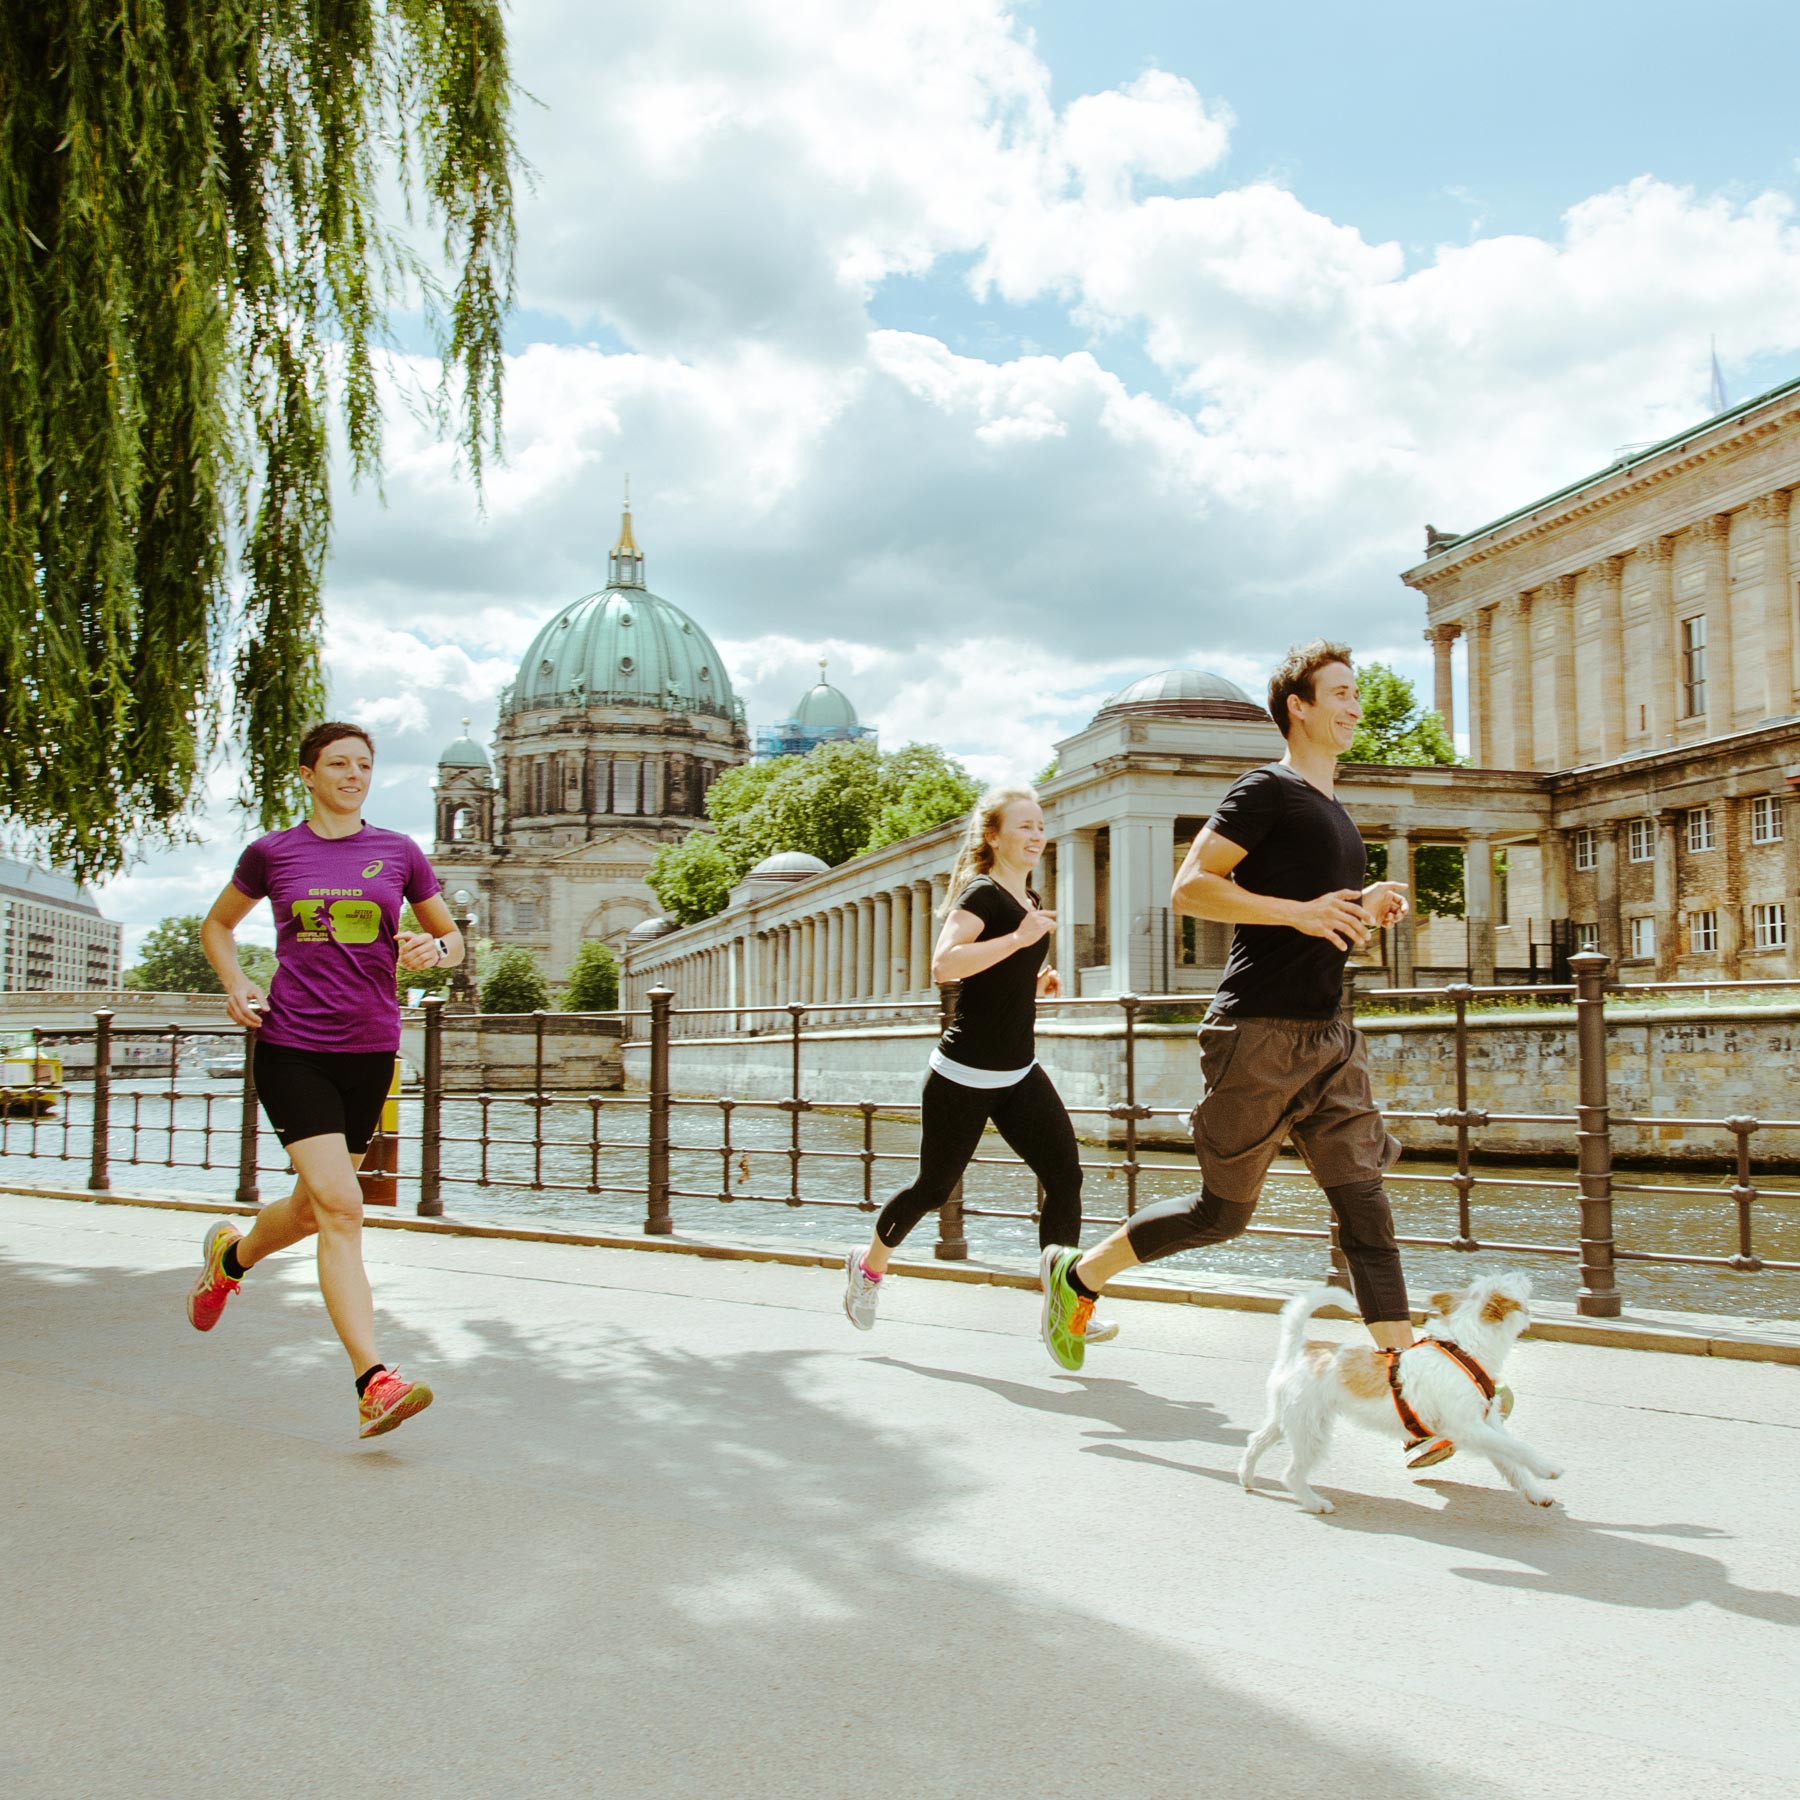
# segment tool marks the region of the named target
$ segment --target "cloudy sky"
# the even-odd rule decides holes
[[[390,408],[383,497],[341,489],[327,608],[333,707],[379,733],[377,821],[429,836],[432,763],[467,715],[485,740],[499,690],[542,621],[602,583],[627,473],[650,584],[712,633],[755,725],[787,714],[822,656],[886,745],[937,740],[986,777],[1030,771],[1114,689],[1152,669],[1203,664],[1252,684],[1287,642],[1327,629],[1425,679],[1421,605],[1397,577],[1422,554],[1424,522],[1465,530],[1707,415],[1711,337],[1734,401],[1800,374],[1800,112],[1788,87],[1800,40],[1791,9],[1716,0],[1704,19],[1672,0],[1515,0],[1501,9],[1293,0],[1279,12],[1181,0],[512,0],[511,31],[532,186],[522,198],[520,283],[506,393],[506,456],[479,509],[451,449]],[[162,915],[204,909],[245,834],[223,769],[205,847],[150,860],[100,893],[135,944]]]

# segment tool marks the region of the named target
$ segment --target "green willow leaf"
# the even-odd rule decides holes
[[[513,294],[515,148],[501,0],[44,0],[0,9],[0,832],[89,878],[114,873],[142,848],[189,830],[209,766],[229,736],[241,747],[244,802],[267,828],[295,814],[294,747],[324,706],[321,581],[331,533],[330,451],[335,425],[357,479],[379,476],[378,362],[390,304],[439,284],[381,215],[376,196],[395,173],[440,229],[451,289],[433,316],[444,373],[438,408],[458,411],[458,445],[477,481],[500,448],[502,332]]]

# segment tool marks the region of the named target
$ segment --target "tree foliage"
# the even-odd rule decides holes
[[[515,946],[502,949],[486,960],[486,971],[478,991],[481,1013],[521,1013],[550,1009],[551,997],[549,986],[532,953],[523,947]]]
[[[717,914],[747,872],[770,855],[791,851],[810,853],[832,866],[965,815],[979,794],[977,785],[962,766],[937,746],[912,744],[885,755],[870,741],[822,744],[802,757],[781,758],[732,770],[709,789],[707,807],[715,829],[693,831],[681,842],[660,847],[647,878],[668,916],[685,925]]]
[[[145,936],[137,964],[122,976],[124,988],[146,992],[221,994],[224,988],[202,949],[200,935],[202,920],[199,914],[165,917]],[[274,952],[267,945],[239,941],[237,948],[240,967],[248,978],[266,992],[277,966]]]
[[[380,423],[375,360],[391,303],[424,304],[444,358],[438,412],[460,405],[459,442],[475,476],[498,446],[502,329],[512,292],[514,148],[501,0],[335,0],[324,6],[241,0],[56,0],[0,7],[0,818],[83,878],[116,872],[140,844],[180,836],[225,728],[242,743],[245,799],[266,829],[287,822],[297,801],[293,750],[322,709],[321,578],[330,527],[330,421],[339,417],[354,474],[376,472]],[[449,294],[381,214],[377,198],[396,173],[443,235]]]
[[[416,970],[405,967],[396,962],[396,989],[402,996],[447,991],[452,971],[440,966]],[[402,932],[418,933],[424,929],[409,903],[404,903],[398,929]]]
[[[1356,670],[1362,716],[1344,761],[1402,766],[1447,766],[1462,763],[1438,713],[1421,706],[1411,681],[1377,661]],[[1457,845],[1420,845],[1413,853],[1412,903],[1419,914],[1461,917],[1464,912],[1464,852]],[[1385,879],[1387,851],[1382,844],[1370,849],[1371,879]]]
[[[619,967],[617,958],[610,947],[596,940],[587,940],[582,943],[570,968],[559,1002],[562,1010],[572,1012],[604,1012],[618,1007],[619,985]]]

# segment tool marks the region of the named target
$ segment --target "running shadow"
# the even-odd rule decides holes
[[[602,1791],[618,1800],[856,1794],[859,1800],[1087,1800],[1097,1788],[1158,1796],[1195,1791],[1327,1792],[1339,1800],[1503,1800],[1504,1788],[1369,1735],[1348,1715],[1330,1733],[1224,1679],[1189,1644],[1068,1605],[1057,1582],[981,1576],[955,1554],[922,1549],[969,1494],[969,1479],[919,1431],[885,1427],[855,1405],[858,1364],[805,1348],[755,1345],[793,1318],[691,1298],[388,1266],[377,1273],[383,1353],[437,1385],[439,1405],[392,1436],[361,1446],[351,1437],[349,1383],[305,1268],[247,1285],[213,1335],[193,1334],[180,1313],[191,1268],[46,1268],[0,1257],[0,1425],[27,1509],[8,1520],[11,1565],[56,1570],[57,1580],[14,1583],[0,1674],[21,1725],[9,1750],[36,1800],[126,1800],[188,1784],[197,1750],[258,1794],[393,1800],[555,1800]],[[1102,1414],[1124,1431],[1146,1426],[1111,1384],[1098,1383]],[[1190,1580],[1205,1604],[1204,1566],[1180,1575],[1148,1547],[1144,1581]],[[1061,1502],[1021,1491],[1019,1507]]]
[[[1074,1375],[1059,1377],[1056,1386],[1043,1386],[981,1375],[964,1370],[923,1365],[890,1356],[871,1356],[865,1360],[939,1382],[984,1389],[1013,1405],[1050,1415],[1097,1420],[1109,1433],[1088,1433],[1102,1444],[1139,1442],[1168,1443],[1200,1442],[1239,1448],[1248,1434],[1228,1424],[1224,1414],[1207,1402],[1166,1398],[1145,1392],[1133,1383],[1119,1379]]]

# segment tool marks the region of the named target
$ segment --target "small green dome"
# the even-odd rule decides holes
[[[822,679],[804,695],[795,709],[794,720],[801,727],[814,731],[846,730],[855,728],[859,722],[856,710],[846,695]]]
[[[463,721],[464,735],[455,741],[444,750],[437,761],[440,767],[466,768],[487,770],[490,766],[488,757],[484,749],[467,734],[471,721],[466,717]]]
[[[640,586],[613,586],[584,597],[564,608],[538,633],[521,662],[517,678],[502,700],[508,715],[543,707],[612,705],[643,706],[671,713],[699,713],[737,720],[743,714],[717,650],[705,631],[678,607]]]

